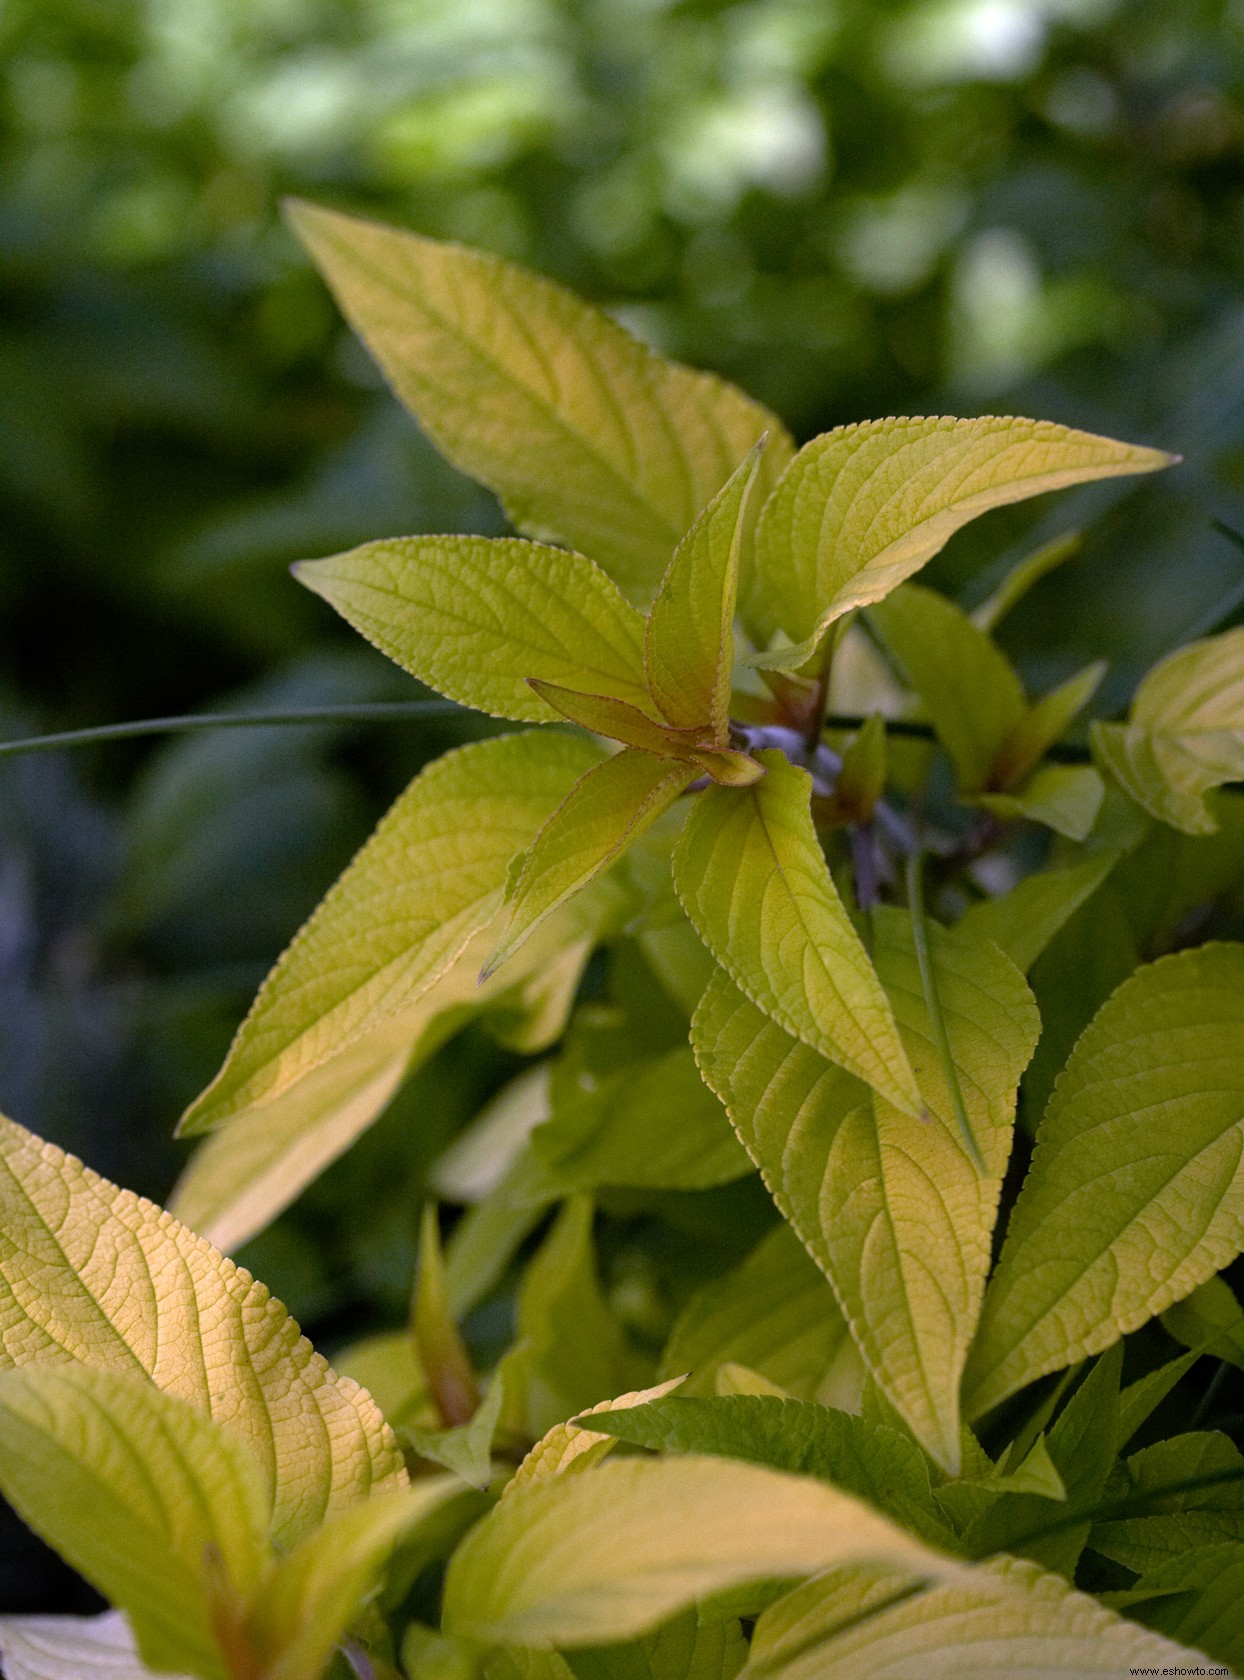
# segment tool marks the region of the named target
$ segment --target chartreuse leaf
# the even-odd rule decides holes
[[[959,1377],[979,1311],[1003,1173],[1009,1156],[1017,1085],[1040,1031],[1035,1004],[1019,972],[996,947],[975,944],[934,925],[930,928],[933,971],[970,1127],[987,1169],[983,1177],[971,1161],[940,1066],[906,914],[887,909],[874,917],[874,956],[920,1082],[930,1119],[915,1123],[769,1020],[720,973],[710,985],[693,1022],[693,1042],[703,1074],[719,1095],[782,1211],[831,1281],[863,1358],[888,1399],[934,1458],[953,1472],[960,1462]]]
[[[1071,531],[1044,543],[1019,561],[1006,575],[999,586],[971,614],[972,620],[981,630],[991,633],[1001,621],[1040,580],[1075,556],[1082,546],[1082,535],[1077,531]]]
[[[923,1100],[896,1026],[891,1005],[838,896],[814,830],[809,809],[811,778],[774,750],[757,754],[767,773],[754,787],[742,791],[710,789],[696,801],[674,855],[674,878],[681,901],[702,939],[742,993],[783,1028],[832,1062],[865,1080],[905,1115],[920,1116]]]
[[[596,734],[606,736],[624,745],[663,757],[684,760],[723,785],[745,786],[759,779],[764,770],[747,752],[714,743],[714,733],[709,724],[680,730],[653,719],[649,712],[628,702],[532,679],[531,686],[546,703],[571,721]]]
[[[7,1680],[156,1680],[155,1672],[140,1661],[130,1625],[120,1612],[112,1611],[94,1616],[22,1616],[0,1617],[0,1657]],[[173,1676],[171,1680],[185,1680],[185,1676]]]
[[[341,306],[429,437],[453,463],[497,493],[514,524],[531,536],[555,539],[598,559],[634,601],[651,599],[677,541],[763,433],[771,434],[764,467],[765,485],[772,484],[793,453],[788,436],[776,417],[729,384],[659,358],[605,315],[543,278],[496,258],[297,202],[288,209],[291,221],[328,280]]]
[[[1141,806],[1162,821],[1189,834],[1209,834],[1218,826],[1205,794],[1223,784],[1244,777],[1244,630],[1244,626],[1179,649],[1150,670],[1136,692],[1127,724],[1094,723],[1092,742],[1098,759]]]
[[[1244,1543],[1244,1456],[1224,1434],[1208,1431],[1177,1435],[1154,1444],[1127,1458],[1124,1477],[1110,1486],[1119,1501],[1141,1507],[1135,1515],[1111,1517],[1093,1523],[1089,1544],[1095,1551],[1141,1573],[1183,1556],[1192,1548],[1224,1542]],[[1180,1488],[1180,1484],[1199,1482],[1204,1485]]]
[[[756,563],[747,601],[749,621],[763,639],[780,630],[796,646],[771,654],[771,663],[790,670],[805,662],[830,624],[848,612],[881,600],[930,560],[956,530],[983,512],[1048,491],[1102,478],[1151,471],[1171,464],[1172,456],[1041,421],[987,415],[978,419],[895,418],[841,427],[814,439],[800,451],[762,511],[756,538]]]
[[[849,1561],[875,1559],[906,1567],[925,1579],[952,1576],[963,1567],[941,1558],[863,1504],[820,1482],[738,1462],[689,1457],[669,1460],[608,1460],[587,1474],[535,1482],[505,1499],[468,1535],[452,1558],[446,1578],[443,1619],[446,1632],[490,1642],[571,1648],[622,1641],[645,1634],[699,1599],[755,1580],[809,1574]]]
[[[862,1374],[848,1331],[829,1285],[788,1225],[780,1221],[737,1268],[704,1286],[686,1305],[674,1326],[661,1359],[659,1375],[693,1372],[686,1392],[712,1392],[716,1376],[724,1365],[744,1365],[799,1398],[815,1398],[827,1404],[857,1405]]]
[[[615,1434],[598,1430],[582,1422],[584,1418],[640,1406],[663,1397],[679,1387],[684,1378],[676,1377],[658,1385],[601,1401],[581,1415],[579,1420],[556,1424],[529,1450],[503,1491],[502,1498],[507,1497],[517,1488],[532,1482],[566,1474],[578,1474],[590,1468],[612,1450],[619,1437]]]
[[[422,1214],[417,1272],[411,1311],[411,1325],[421,1368],[442,1421],[449,1427],[467,1422],[480,1407],[480,1394],[471,1360],[461,1336],[447,1294],[436,1206],[427,1202]]]
[[[336,1515],[277,1562],[257,1596],[246,1629],[264,1680],[321,1680],[333,1651],[378,1583],[395,1545],[459,1492],[455,1480],[444,1476],[377,1497]]]
[[[271,1099],[416,1001],[435,983],[500,906],[510,860],[524,849],[583,772],[599,760],[599,751],[585,740],[537,731],[479,741],[442,756],[415,778],[282,956],[261,989],[217,1077],[183,1117],[182,1133],[206,1131],[263,1098]]]
[[[647,699],[643,654],[644,620],[604,571],[580,554],[527,541],[466,536],[432,536],[380,540],[328,559],[298,563],[295,577],[330,603],[355,628],[420,681],[464,705],[504,718],[544,722],[556,715],[528,684],[530,677],[575,686],[638,705]]]
[[[535,836],[508,897],[509,914],[505,929],[480,974],[483,979],[495,972],[548,916],[613,863],[630,844],[672,804],[696,776],[697,768],[630,748],[589,768]]]
[[[237,1111],[200,1145],[178,1182],[171,1205],[178,1216],[223,1249],[233,1249],[259,1231],[372,1124],[406,1077],[472,1017],[487,1015],[517,1049],[537,1050],[561,1031],[583,969],[602,930],[614,920],[626,896],[611,881],[601,880],[547,920],[502,974],[480,986],[478,973],[500,930],[497,920],[474,937],[450,966],[415,1002],[379,1023],[273,1097],[262,1097]]]
[[[676,548],[647,620],[645,656],[649,690],[664,719],[677,729],[704,729],[708,738],[721,747],[727,746],[733,653],[733,626],[741,550],[754,519],[753,493],[764,449],[763,439],[703,511]]]
[[[157,1388],[200,1407],[252,1450],[269,1488],[276,1541],[286,1546],[335,1511],[378,1489],[401,1486],[405,1477],[396,1443],[369,1394],[336,1376],[264,1287],[155,1205],[106,1182],[74,1159],[6,1120],[0,1125],[0,1366],[29,1366],[77,1360],[93,1368],[149,1377]]]
[[[1163,1327],[1181,1344],[1199,1353],[1204,1352],[1244,1370],[1244,1313],[1234,1292],[1224,1279],[1214,1276],[1161,1314]]]
[[[240,1632],[246,1606],[268,1566],[269,1498],[258,1466],[244,1444],[196,1407],[161,1392],[137,1372],[124,1373],[70,1365],[0,1372],[0,1489],[18,1514],[130,1619],[142,1659],[152,1667],[188,1671],[206,1680],[232,1680],[223,1646],[230,1628]]]
[[[991,1280],[965,1382],[965,1402],[976,1416],[1035,1378],[1101,1350],[1207,1280],[1237,1254],[1244,1193],[1238,1170],[1244,1112],[1244,945],[1213,944],[1160,959],[1135,973],[1102,1006],[1077,1043],[1046,1109],[1030,1170],[1012,1215],[996,1272]]]
[[[1022,684],[1009,661],[988,635],[975,627],[966,613],[945,597],[920,585],[906,585],[869,609],[868,620],[911,688],[917,693],[939,739],[953,763],[959,785],[966,793],[984,789],[997,752],[1026,714],[1027,704]]]
[[[702,1081],[690,1050],[685,1044],[665,1055],[622,1067],[566,1102],[558,1102],[551,1118],[534,1132],[531,1145],[559,1195],[608,1185],[694,1191],[730,1182],[752,1172],[753,1165],[730,1125],[722,1105]]]
[[[1024,974],[1028,971],[1054,936],[1099,887],[1120,859],[1117,852],[1100,852],[1074,865],[1037,872],[1025,877],[1005,895],[970,906],[957,925],[957,932],[978,942],[991,941],[999,946]]]
[[[621,1440],[667,1453],[703,1454],[767,1465],[773,1468],[813,1476],[859,1498],[933,1544],[954,1549],[954,1541],[933,1500],[927,1460],[911,1437],[899,1430],[838,1410],[791,1398],[740,1394],[710,1398],[672,1396],[631,1405],[626,1411],[606,1412],[595,1427]]]
[[[910,1573],[878,1567],[838,1569],[797,1589],[765,1611],[757,1624],[743,1680],[996,1680],[1000,1676],[1022,1676],[1037,1680],[1114,1680],[1129,1673],[1195,1671],[1200,1654],[1120,1617],[1027,1560],[1004,1558],[968,1570],[954,1581],[923,1590]]]
[[[620,1646],[582,1649],[568,1653],[567,1662],[576,1680],[734,1680],[747,1658],[747,1642],[737,1618],[701,1620],[695,1611],[688,1611],[640,1641]]]

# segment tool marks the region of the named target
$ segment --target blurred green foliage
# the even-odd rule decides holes
[[[394,532],[504,529],[491,500],[438,461],[387,393],[278,218],[281,194],[301,194],[500,251],[568,282],[671,354],[721,370],[780,411],[801,438],[845,420],[899,412],[1028,412],[1184,452],[1179,473],[991,517],[953,542],[936,579],[977,602],[1020,551],[1080,520],[1093,526],[1080,556],[1009,619],[1003,641],[1038,686],[1103,653],[1117,659],[1099,706],[1108,714],[1157,653],[1238,613],[1242,559],[1210,520],[1244,528],[1244,11],[1241,0],[145,0],[6,0],[0,18],[0,735],[195,708],[410,698],[416,691],[286,576],[287,562]],[[0,1106],[134,1187],[162,1194],[179,1158],[168,1137],[175,1114],[213,1072],[256,982],[385,803],[420,763],[463,735],[456,719],[430,726],[264,730],[0,765]],[[264,1238],[263,1275],[319,1325],[391,1318],[409,1279],[422,1166],[515,1061],[475,1040],[450,1046],[365,1142]],[[643,1296],[641,1249],[617,1254],[618,1288]]]

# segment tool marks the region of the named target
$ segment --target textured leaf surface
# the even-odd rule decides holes
[[[612,864],[630,844],[663,813],[695,778],[697,768],[629,748],[592,766],[575,785],[535,836],[509,898],[509,914],[504,933],[485,966],[485,974],[491,973],[515,951],[540,922]]]
[[[1127,725],[1095,723],[1092,738],[1096,753],[1132,797],[1155,817],[1189,834],[1211,834],[1218,825],[1204,795],[1224,783],[1244,778],[1244,631],[1244,626],[1180,649],[1151,670],[1136,693]]]
[[[588,1469],[611,1451],[618,1438],[617,1433],[601,1432],[580,1420],[555,1424],[527,1453],[503,1491],[502,1497],[508,1497],[518,1488],[533,1482],[569,1473],[579,1473]],[[657,1385],[601,1401],[580,1416],[587,1417],[643,1405],[647,1402],[661,1398],[677,1388],[684,1379],[676,1377]]]
[[[450,1633],[504,1643],[573,1646],[619,1641],[645,1633],[701,1597],[757,1579],[808,1574],[849,1560],[882,1559],[934,1576],[956,1569],[853,1498],[815,1481],[745,1464],[689,1457],[675,1460],[609,1460],[586,1475],[536,1483],[505,1499],[462,1543],[450,1564],[445,1586],[444,1625]]]
[[[1121,1500],[1136,1500],[1145,1508],[1136,1515],[1111,1518],[1094,1523],[1090,1543],[1094,1550],[1141,1573],[1184,1556],[1191,1549],[1216,1543],[1244,1541],[1244,1456],[1227,1436],[1211,1431],[1195,1431],[1163,1439],[1131,1456],[1124,1467],[1125,1476],[1112,1483],[1111,1490]],[[1166,1488],[1221,1476],[1221,1482],[1166,1494]]]
[[[828,625],[851,610],[878,601],[930,560],[957,529],[987,510],[1048,491],[1101,478],[1156,470],[1170,464],[1171,456],[1042,421],[987,415],[978,419],[897,418],[841,427],[814,439],[801,450],[763,510],[758,528],[755,576],[747,602],[753,622],[765,638],[780,628],[801,648],[785,663],[801,664]]]
[[[321,1680],[333,1651],[364,1603],[376,1588],[394,1546],[435,1513],[460,1490],[451,1478],[440,1478],[377,1497],[338,1514],[279,1561],[256,1600],[248,1631],[262,1663],[264,1680]]]
[[[978,942],[989,940],[998,945],[1025,974],[1051,940],[1106,879],[1120,858],[1117,852],[1101,852],[1069,867],[1042,871],[1027,876],[1005,895],[971,905],[957,925],[957,932]]]
[[[858,1401],[860,1372],[849,1333],[829,1285],[789,1226],[780,1221],[738,1267],[698,1291],[679,1315],[662,1356],[660,1373],[695,1372],[695,1390],[712,1392],[712,1381],[722,1364],[741,1364],[759,1373],[797,1397],[847,1404]]]
[[[608,1412],[598,1426],[617,1438],[658,1451],[718,1456],[815,1477],[861,1499],[935,1545],[953,1547],[953,1540],[933,1502],[927,1459],[913,1440],[901,1431],[840,1410],[795,1399],[743,1394],[708,1398],[674,1396],[634,1403],[623,1413]]]
[[[94,1368],[149,1376],[158,1388],[196,1405],[245,1442],[262,1468],[273,1499],[275,1537],[286,1545],[328,1514],[380,1487],[401,1485],[405,1475],[395,1441],[369,1394],[333,1373],[266,1289],[155,1205],[108,1183],[56,1148],[6,1120],[0,1125],[0,1366],[27,1366],[78,1360]]]
[[[721,973],[712,981],[693,1023],[693,1041],[702,1072],[721,1098],[777,1202],[831,1282],[867,1365],[888,1398],[934,1458],[953,1471],[960,1461],[958,1382],[979,1311],[1001,1183],[1010,1149],[1016,1088],[1040,1031],[1035,1004],[1019,972],[1000,951],[931,927],[935,977],[971,1128],[988,1170],[982,1178],[966,1152],[936,1053],[906,914],[887,910],[875,918],[874,957],[887,988],[931,1117],[913,1122],[761,1014]]]
[[[588,741],[547,733],[527,732],[479,742],[444,755],[415,778],[282,956],[262,987],[216,1079],[192,1106],[181,1124],[184,1133],[204,1132],[262,1098],[271,1099],[364,1037],[367,1032],[418,1001],[499,909],[510,860],[524,849],[583,772],[600,759]]]
[[[454,464],[496,492],[516,526],[535,537],[555,539],[595,557],[638,602],[650,599],[681,536],[763,433],[771,434],[763,471],[771,484],[794,452],[777,418],[729,384],[659,358],[607,317],[549,281],[492,256],[298,203],[290,219],[330,283],[344,311],[429,437]]]
[[[381,540],[324,560],[298,563],[294,574],[386,654],[421,681],[460,703],[502,718],[544,722],[557,715],[528,686],[530,677],[570,685],[638,704],[646,698],[643,652],[644,621],[604,571],[580,554],[527,541],[466,536],[431,536]]]
[[[814,830],[809,805],[811,778],[777,751],[757,754],[768,774],[749,790],[711,789],[697,799],[674,855],[675,882],[682,903],[704,942],[740,990],[768,1016],[819,1054],[866,1081],[906,1114],[919,1116],[923,1102],[888,1001],[866,952],[839,899]]]
[[[156,1680],[155,1673],[140,1660],[130,1626],[121,1612],[111,1611],[95,1616],[16,1616],[0,1618],[0,1655],[6,1680]],[[173,1676],[171,1680],[186,1680],[186,1676]]]
[[[1005,1558],[976,1568],[957,1581],[922,1592],[911,1591],[911,1579],[895,1572],[842,1570],[799,1589],[765,1612],[758,1623],[744,1680],[996,1680],[1001,1676],[1022,1676],[1024,1680],[1110,1680],[1134,1672],[1197,1672],[1198,1653],[1127,1621],[1028,1561]]]
[[[974,1416],[1037,1377],[1099,1351],[1207,1280],[1239,1252],[1244,1224],[1244,1185],[1239,1172],[1244,1118],[1244,947],[1221,944],[1178,953],[1139,970],[1108,999],[1077,1043],[1046,1110],[1028,1177],[1011,1217],[1005,1244],[987,1295],[965,1388]]]
[[[648,618],[644,651],[650,692],[666,721],[678,728],[706,728],[719,745],[726,745],[733,656],[733,624],[741,551],[752,515],[753,495],[762,451],[754,451],[696,520],[675,551]]]
[[[1244,1665],[1244,1545],[1220,1544],[1194,1549],[1144,1572],[1126,1598],[1131,1602],[1131,1615],[1164,1634],[1205,1651],[1209,1656],[1238,1672]]]
[[[0,1491],[30,1525],[130,1619],[142,1657],[151,1667],[191,1671],[207,1680],[228,1680],[228,1670],[213,1630],[214,1614],[243,1608],[268,1564],[268,1502],[258,1467],[243,1443],[216,1426],[204,1413],[156,1389],[139,1375],[66,1366],[0,1372]]]
[[[909,584],[870,608],[868,618],[909,685],[918,695],[940,741],[952,760],[960,787],[972,792],[984,787],[996,755],[1028,710],[1023,687],[1011,664],[993,642],[957,605],[931,589]]]

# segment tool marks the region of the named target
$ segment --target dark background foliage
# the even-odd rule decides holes
[[[1102,652],[1114,662],[1101,707],[1118,708],[1140,669],[1177,641],[1231,620],[1243,595],[1240,556],[1211,520],[1244,527],[1244,6],[1207,0],[360,0],[8,0],[0,25],[0,737],[180,711],[412,698],[419,692],[287,577],[287,562],[393,532],[503,529],[494,503],[438,461],[380,384],[279,219],[279,197],[291,191],[481,245],[542,268],[600,301],[665,351],[727,373],[773,405],[802,438],[837,423],[893,412],[1028,412],[1183,451],[1178,473],[993,517],[955,541],[934,575],[972,600],[1033,540],[1091,521],[1083,553],[1007,621],[1007,648],[1039,684]],[[177,1168],[174,1118],[214,1070],[257,981],[389,799],[421,763],[478,726],[453,719],[434,724],[251,730],[0,761],[0,1107],[129,1185],[162,1196]],[[401,1315],[422,1163],[514,1062],[480,1036],[450,1045],[367,1138],[247,1255],[317,1335],[336,1336]],[[0,1586],[12,1606],[49,1602],[51,1588],[34,1558]]]

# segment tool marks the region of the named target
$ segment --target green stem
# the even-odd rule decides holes
[[[935,1045],[958,1125],[969,1156],[977,1170],[985,1176],[987,1169],[971,1128],[937,988],[929,944],[923,892],[923,852],[915,851],[907,859],[906,880],[915,952]]]
[[[341,722],[385,722],[454,714],[463,710],[454,702],[441,700],[304,707],[280,711],[251,713],[196,713],[125,722],[0,742],[0,756],[60,750],[84,745],[156,735],[227,728],[281,726]]]

